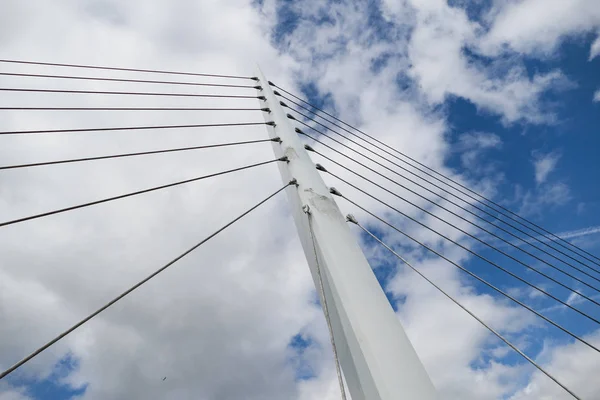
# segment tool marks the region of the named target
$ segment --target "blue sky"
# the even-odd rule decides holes
[[[140,1],[90,0],[77,6],[66,0],[51,7],[40,1],[35,14],[17,0],[9,0],[11,12],[0,17],[0,53],[9,58],[250,75],[256,59],[270,79],[440,171],[492,196],[494,200],[554,232],[575,232],[575,242],[595,254],[600,254],[600,234],[583,230],[600,226],[600,187],[596,184],[600,161],[600,101],[594,101],[600,77],[600,18],[593,0],[577,0],[566,8],[564,0],[473,0],[289,1],[273,0],[201,2],[185,0],[149,5]],[[36,364],[9,379],[0,392],[15,399],[194,398],[200,394],[209,399],[339,399],[326,327],[284,197],[211,247],[183,262],[180,268],[64,340]],[[1,232],[0,253],[9,254],[0,270],[0,335],[0,364],[17,359],[121,290],[123,281],[133,281],[253,201],[280,184],[275,167],[267,173],[246,174],[243,182],[227,180],[107,208]],[[457,308],[365,236],[359,236],[375,272],[443,399],[562,399],[564,394]],[[544,324],[448,264],[423,251],[359,212],[355,214],[418,268],[588,399],[600,389],[595,379],[600,363],[592,350],[574,345],[570,337]],[[269,148],[252,150],[109,165],[108,172],[94,164],[61,175],[48,170],[6,176],[0,192],[1,211],[7,218],[132,188],[198,175],[198,171],[231,168],[230,161],[261,161],[272,156]],[[547,299],[474,257],[468,255],[326,176],[327,181],[476,273],[580,335],[600,344],[597,325]],[[91,150],[106,154],[224,139],[221,132],[201,138],[187,134],[103,137],[7,142],[0,150],[3,161],[56,159]],[[448,227],[436,224],[445,234],[567,301],[569,293]],[[104,118],[46,115],[33,120],[18,114],[0,121],[2,129],[108,123]],[[581,286],[506,246],[499,247],[570,285]],[[372,188],[378,195],[425,223],[434,223],[398,200]],[[136,115],[114,117],[110,124],[139,123]],[[595,305],[573,302],[581,310],[600,317]],[[263,138],[264,129],[237,132],[239,140],[250,134]],[[176,122],[195,121],[196,116],[177,114]],[[152,121],[172,123],[172,117],[153,115]],[[342,212],[357,212],[341,200]],[[366,189],[365,182],[343,175]],[[429,204],[407,195],[424,208]]]

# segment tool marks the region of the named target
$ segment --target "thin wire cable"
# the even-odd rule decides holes
[[[516,279],[535,290],[545,295],[566,307],[572,310],[600,326],[600,320],[593,317],[578,309],[541,288],[521,277],[465,246],[432,228],[418,220],[408,215],[389,204],[355,185],[332,173],[328,172],[333,177],[373,199],[393,210],[399,214],[423,227],[448,241],[480,259]],[[537,272],[555,281],[555,280],[540,272],[535,270]],[[473,238],[473,236],[463,231],[462,232]],[[451,223],[447,225],[453,226]],[[490,247],[494,248],[491,244]]]
[[[591,302],[600,306],[599,302],[553,278],[535,268],[530,266],[522,261],[494,247],[465,231],[453,225],[436,215],[406,199],[394,192],[356,172],[350,168],[311,148],[311,151],[378,187],[424,212],[453,227],[461,232],[508,257],[529,269],[534,271]],[[438,204],[424,196],[398,183],[398,185],[419,197],[435,205],[468,223],[482,230],[492,236],[533,257],[580,283],[600,293],[600,289],[593,286],[561,269],[530,253],[520,247],[484,228],[472,222],[458,214]],[[374,172],[378,172],[366,166],[364,167]],[[326,170],[320,169],[324,172],[330,172]]]
[[[230,173],[244,170],[268,164],[279,161],[287,161],[287,157],[283,157],[277,159],[266,161],[215,173],[172,183],[132,192],[120,195],[77,205],[25,217],[0,223],[0,227],[2,227],[35,219],[78,209],[90,206],[108,202],[133,196],[184,184]]]
[[[422,273],[410,263],[391,248],[380,239],[354,219],[350,219],[349,215],[348,221],[355,224],[376,241],[388,250],[406,265],[419,275],[449,299],[466,312],[492,333],[536,368],[545,375],[552,380],[576,399],[581,400],[578,396],[538,364],[499,333],[487,324],[445,291]]]
[[[34,78],[84,80],[91,81],[101,81],[122,82],[137,83],[160,84],[180,85],[189,86],[218,87],[240,88],[249,89],[258,89],[260,86],[252,85],[219,84],[213,83],[183,82],[175,81],[166,81],[148,80],[132,79],[118,78],[96,77],[75,76],[61,75],[39,74],[0,72],[0,76],[27,77]]]
[[[3,63],[22,64],[33,65],[54,66],[59,67],[69,67],[87,69],[123,71],[136,72],[153,73],[162,74],[179,75],[223,78],[242,79],[249,79],[256,80],[252,77],[244,76],[228,75],[214,74],[170,71],[162,70],[142,69],[130,68],[116,67],[98,66],[77,64],[55,63],[31,61],[17,60],[11,60],[1,59],[0,62]]]
[[[541,235],[551,241],[587,260],[598,265],[598,263],[573,250],[572,248],[576,249],[600,261],[599,257],[583,249],[560,237],[529,220],[506,208],[460,183],[411,157],[404,153],[351,125],[320,108],[315,106],[290,92],[270,82],[274,86],[313,108],[325,114],[339,122],[358,132],[401,155],[444,178],[476,195],[490,203],[515,216],[558,240],[559,242],[541,233]],[[336,126],[347,131],[346,129],[327,119],[321,116],[316,112],[299,105],[299,106],[315,115]],[[519,221],[515,221],[533,231],[535,230]],[[564,246],[560,242],[565,243],[572,247],[571,249]],[[292,101],[294,101],[280,94],[280,96]],[[495,211],[505,215],[501,211],[495,210]],[[492,209],[489,205],[482,203]],[[537,235],[541,232],[536,231]]]
[[[235,223],[267,201],[291,185],[288,183],[234,219],[229,222],[207,237],[153,273],[137,283],[116,297],[94,312],[78,322],[65,331],[54,338],[0,374],[0,380],[7,376],[57,342],[117,302],[150,280],[187,255]]]
[[[333,333],[333,330],[330,318],[324,287],[322,280],[320,265],[317,253],[316,246],[312,224],[312,216],[309,208],[307,207],[304,211],[307,215],[308,223],[316,265],[320,296],[327,326],[328,328],[334,359],[335,366],[342,399],[346,400],[346,395],[342,375],[340,363]]]
[[[141,130],[162,129],[202,128],[211,127],[249,126],[262,125],[269,125],[269,123],[263,122],[252,122],[248,123],[233,123],[211,124],[172,125],[156,126],[115,127],[103,128],[64,129],[52,130],[39,130],[17,131],[6,131],[0,132],[0,135],[14,135],[37,134],[65,133],[82,132],[109,131]]]
[[[108,159],[127,157],[175,152],[203,149],[223,147],[239,145],[253,144],[267,142],[275,142],[279,141],[279,137],[272,139],[264,139],[249,141],[236,142],[197,146],[148,151],[112,155],[81,158],[63,160],[43,162],[25,164],[21,164],[5,166],[0,166],[0,170],[4,170],[51,165],[71,163],[88,161]]]
[[[208,108],[162,107],[0,107],[0,111],[5,111],[9,110],[14,111],[90,111],[265,111],[269,110],[265,108]]]
[[[505,221],[477,206],[473,204],[461,197],[424,178],[410,170],[392,161],[372,150],[334,130],[328,128],[329,131],[381,158],[393,165],[405,171],[419,179],[448,194],[458,199],[472,207],[482,212],[520,232],[540,243],[548,247],[574,261],[600,274],[600,271],[581,261],[567,254],[534,236],[526,232],[510,223]],[[296,119],[292,115],[291,117],[310,129],[327,137],[329,136],[306,123]],[[311,121],[315,122],[320,125],[324,126],[313,119],[298,111],[294,110],[294,112]],[[527,244],[532,245],[531,243],[521,238],[522,241]],[[559,260],[566,263],[565,261],[559,258],[555,257]]]
[[[177,93],[144,92],[111,91],[74,90],[54,89],[38,89],[16,88],[0,88],[0,91],[19,92],[53,93],[82,94],[120,95],[151,96],[178,97],[194,97],[217,98],[227,98],[262,99],[263,96],[245,95],[230,95],[208,94]]]
[[[489,221],[470,210],[424,186],[377,161],[367,156],[347,145],[326,134],[322,134],[322,135],[361,156],[410,182],[445,201],[455,206],[481,220],[493,226],[502,231],[542,252],[555,259],[567,265],[594,280],[600,282],[600,279],[592,275],[578,267],[549,253],[533,244],[523,241],[523,239],[509,231],[503,228],[491,221]],[[323,142],[299,129],[297,129],[297,132],[307,137],[341,155],[375,172],[379,175],[397,184],[402,187],[404,186],[380,173],[375,171],[338,150],[333,147],[328,145]],[[299,121],[297,121],[307,126],[309,126]]]
[[[498,288],[484,279],[480,277],[426,245],[414,238],[380,217],[364,208],[345,196],[341,195],[345,200],[367,213],[391,228],[414,242],[445,260],[477,280],[483,283],[490,288],[499,293],[528,310],[540,318],[544,320],[580,342],[584,344],[600,353],[600,349],[595,346],[584,339],[578,336],[542,314],[523,303],[507,293]]]

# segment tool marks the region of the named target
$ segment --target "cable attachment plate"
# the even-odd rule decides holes
[[[252,88],[262,91],[263,90],[262,86],[257,86],[259,85],[255,86]]]
[[[283,157],[277,159],[277,161],[282,161],[289,162],[289,158],[287,156],[283,156]]]
[[[250,77],[250,79],[255,81],[259,81],[259,78],[257,77]]]
[[[282,101],[279,102],[279,104],[283,107],[285,107],[289,108],[287,104]]]
[[[299,186],[299,185],[296,179],[294,178],[292,178],[289,183],[289,185],[293,185],[297,187]]]
[[[272,81],[268,81],[269,85],[274,86],[276,86]]]
[[[267,100],[265,96],[257,96],[257,100],[258,99],[262,101],[266,101]]]
[[[288,113],[287,115],[286,113],[287,118],[289,119],[296,120],[296,118],[292,115]]]
[[[352,214],[348,214],[346,217],[346,221],[349,222],[353,223],[357,225],[358,225],[358,221],[356,219]]]
[[[306,205],[306,204],[302,206],[302,210],[305,214],[309,214],[310,215],[311,213],[309,205]]]
[[[274,121],[269,121],[264,124],[275,127],[276,125]]]
[[[337,188],[331,187],[329,190],[330,193],[337,196],[342,197],[344,196],[336,189]]]
[[[315,151],[310,145],[306,144],[305,143],[304,148],[305,150],[313,152]]]
[[[268,108],[261,108],[261,111],[269,113],[271,113],[271,109],[267,107]]]
[[[304,134],[304,132],[298,128],[295,128],[295,132],[299,134]]]
[[[282,143],[282,140],[278,137],[274,137],[276,138],[272,138],[271,141],[274,142],[278,143]]]
[[[315,164],[316,169],[323,172],[328,172],[321,164],[317,163],[318,164]],[[334,190],[336,189],[332,188],[329,190],[333,189]]]
[[[273,93],[278,96],[282,96],[281,95],[277,90],[274,90]]]

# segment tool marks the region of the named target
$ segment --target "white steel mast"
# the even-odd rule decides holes
[[[269,83],[261,71],[257,69],[258,84],[263,88],[258,93],[266,98],[266,106],[272,111],[265,115],[266,121],[274,121],[275,126],[267,126],[270,138],[281,138],[281,143],[272,143],[276,157],[288,156],[289,163],[278,163],[282,178],[286,183],[293,179],[297,180],[297,187],[291,186],[286,190],[297,229],[317,290],[321,288],[325,299],[321,298],[332,331],[334,345],[352,400],[432,400],[438,398],[433,385],[368,263],[332,196],[320,176]]]

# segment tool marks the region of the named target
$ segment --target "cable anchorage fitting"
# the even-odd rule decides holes
[[[321,164],[317,163],[318,164],[315,164],[316,169],[323,172],[328,172]],[[335,190],[335,188],[331,188],[330,190]]]
[[[274,121],[269,121],[264,124],[275,127],[276,125]]]
[[[331,187],[329,190],[330,193],[337,196],[342,197],[344,196],[334,187]]]
[[[296,118],[292,115],[288,113],[287,115],[286,113],[287,118],[289,119],[296,120]]]
[[[289,185],[293,185],[297,187],[299,186],[298,182],[297,182],[296,178],[292,178],[289,182]]]
[[[359,225],[358,221],[356,219],[353,214],[348,214],[346,217],[346,221],[349,222],[353,223],[357,225]]]
[[[256,85],[258,86],[254,86],[253,88],[261,91],[263,90],[262,86]]]
[[[295,132],[299,134],[304,134],[304,132],[298,128],[295,128]]]
[[[309,205],[306,204],[302,206],[302,210],[305,214],[310,215],[311,213],[311,211]]]
[[[304,149],[308,151],[315,152],[315,151],[310,145],[306,144],[304,145]]]
[[[282,143],[282,140],[278,137],[274,137],[276,138],[272,138],[271,141],[274,142],[278,143]]]
[[[250,77],[250,79],[255,81],[259,81],[259,78],[257,77]]]
[[[274,86],[276,86],[272,81],[268,81],[269,85]]]
[[[282,96],[281,95],[277,90],[274,90],[273,93],[278,96]]]
[[[267,107],[265,108],[261,108],[261,111],[269,113],[271,113],[271,109]]]
[[[285,103],[282,101],[279,102],[279,103],[281,106],[289,108],[289,106]]]
[[[286,156],[284,156],[279,158],[278,157],[277,161],[282,161],[289,162],[289,158]]]
[[[264,101],[265,101],[267,100],[265,96],[257,96],[257,99]]]

